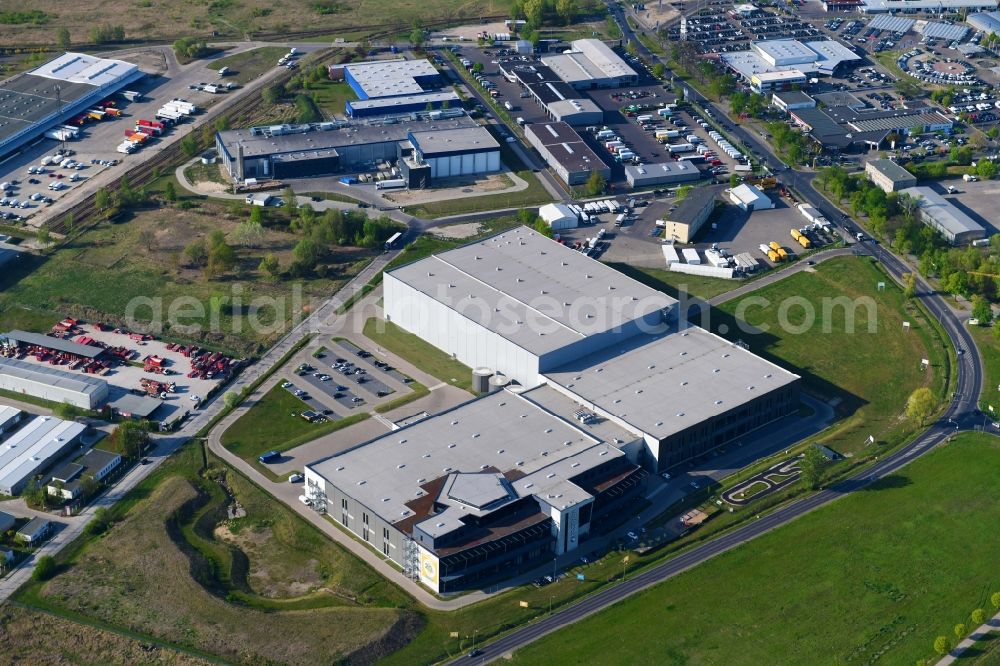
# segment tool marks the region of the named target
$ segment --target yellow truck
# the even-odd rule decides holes
[[[809,238],[799,233],[797,240],[803,248],[807,249],[811,249],[811,242]]]
[[[776,242],[772,241],[769,244],[769,246],[772,250],[777,251],[782,247]]]
[[[769,250],[767,254],[769,260],[773,263],[777,263],[781,261],[781,257],[777,252],[773,250]]]
[[[783,262],[785,260],[788,258],[788,254],[786,250],[784,248],[778,248],[777,252]]]
[[[801,232],[799,230],[792,228],[790,234],[791,232],[791,236],[794,240],[799,241],[799,240],[802,236]]]

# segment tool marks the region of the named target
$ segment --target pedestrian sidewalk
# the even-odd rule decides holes
[[[966,651],[975,646],[976,642],[983,640],[988,637],[990,633],[1000,631],[1000,611],[993,617],[979,627],[963,640],[945,656],[938,661],[936,666],[946,666],[953,663],[960,658]]]

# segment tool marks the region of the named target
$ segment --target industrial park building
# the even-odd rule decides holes
[[[987,237],[985,228],[929,187],[922,186],[903,189],[899,193],[908,195],[918,202],[921,221],[940,232],[948,242],[954,245],[966,244]]]
[[[556,122],[564,122],[570,125],[590,125],[603,123],[603,110],[592,100],[564,81],[550,68],[536,62],[527,63],[519,59],[501,61],[499,66],[502,73],[506,78],[516,80],[545,111],[549,118]]]
[[[216,134],[216,147],[226,170],[234,180],[309,177],[371,170],[381,163],[421,154],[431,159],[442,175],[483,173],[499,170],[499,145],[489,132],[459,109],[410,116],[383,122],[347,122],[306,125],[282,125],[222,131]],[[419,145],[412,144],[415,136]]]
[[[657,185],[693,181],[700,179],[702,173],[691,161],[683,160],[655,164],[631,165],[625,165],[625,176],[629,185],[636,188],[647,187]]]
[[[936,14],[952,14],[966,12],[985,12],[997,9],[997,0],[864,0],[858,10],[865,14],[888,13],[895,13],[911,14],[917,13]]]
[[[488,367],[530,387],[540,383],[540,373],[658,325],[673,316],[677,301],[534,231],[520,227],[453,250],[447,251],[384,273],[384,311],[386,320],[416,335],[470,367]]]
[[[531,124],[525,127],[525,135],[529,143],[538,151],[548,164],[562,179],[569,186],[584,184],[594,172],[599,173],[607,182],[611,176],[611,169],[583,140],[571,126],[563,122]]]
[[[861,58],[851,50],[837,41],[825,40],[802,42],[790,39],[754,41],[749,50],[723,53],[720,58],[733,72],[748,83],[754,91],[760,93],[772,90],[789,90],[792,86],[806,83],[809,77],[815,75],[834,75],[846,64],[860,62]]]
[[[865,149],[880,149],[891,134],[911,135],[916,131],[926,134],[941,131],[950,133],[954,123],[935,108],[923,106],[915,106],[903,109],[881,110],[860,110],[852,106],[830,106],[823,108],[810,108],[796,109],[789,112],[791,119],[808,133],[811,138],[822,145],[824,149],[843,151],[858,147]]]
[[[889,159],[877,159],[866,162],[865,173],[873,183],[887,193],[893,192],[908,188],[917,186],[917,178],[901,166]]]
[[[634,85],[638,82],[638,74],[608,45],[597,39],[580,39],[570,42],[571,52],[541,57],[541,62],[556,73],[561,80],[578,89],[613,88]]]
[[[784,112],[788,112],[795,109],[814,108],[817,106],[816,100],[805,93],[797,90],[792,90],[788,91],[776,92],[772,95],[771,105]]]
[[[15,76],[0,83],[0,158],[5,157],[38,138],[53,127],[66,122],[145,75],[135,65],[123,61],[96,57],[79,53],[65,53],[60,56],[30,71]]]
[[[426,59],[408,60],[396,59],[332,65],[328,66],[328,75],[335,80],[345,80],[358,97],[358,101],[347,101],[345,108],[347,115],[353,118],[394,115],[458,105],[461,100],[453,90],[444,88],[444,83],[437,69]]]
[[[95,409],[106,401],[109,390],[107,381],[90,375],[61,371],[46,365],[8,358],[0,358],[0,389],[36,397],[58,403],[67,403],[83,409]]]
[[[691,243],[693,239],[710,217],[715,207],[716,198],[723,186],[707,186],[694,188],[688,193],[682,202],[663,212],[662,217],[664,224],[664,239],[678,243]]]
[[[46,469],[75,446],[86,429],[84,425],[71,421],[64,421],[50,416],[39,416],[26,424],[6,440],[0,450],[0,494],[13,495],[20,493],[32,478]]]
[[[385,317],[469,365],[491,368],[520,383],[427,418],[305,467],[306,498],[434,592],[450,592],[485,586],[547,562],[620,524],[629,514],[624,508],[643,492],[646,475],[670,469],[798,411],[799,377],[703,329],[674,323],[676,301],[523,226],[386,273]]]

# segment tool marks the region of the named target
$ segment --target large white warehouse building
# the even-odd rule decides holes
[[[48,366],[9,358],[0,358],[0,389],[32,396],[59,403],[66,403],[85,409],[95,409],[103,404],[108,397],[109,387],[107,381],[93,376],[62,371]]]
[[[85,425],[48,416],[39,416],[22,427],[0,445],[0,494],[13,495],[20,493],[32,478],[52,465],[60,457],[77,444],[85,429]]]
[[[384,312],[387,320],[416,335],[470,367],[487,367],[530,387],[540,383],[540,373],[599,350],[615,342],[645,332],[674,317],[677,301],[524,226],[421,260],[384,274]]]

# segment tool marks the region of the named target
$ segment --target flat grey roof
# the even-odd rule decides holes
[[[624,169],[629,180],[638,180],[655,176],[690,176],[694,178],[700,177],[700,171],[691,161],[685,160],[675,161],[651,164],[633,165],[625,165]],[[694,194],[694,190],[688,194],[690,195]]]
[[[773,98],[779,99],[786,104],[797,104],[801,103],[816,102],[813,98],[804,92],[792,90],[790,91],[778,91],[773,93]]]
[[[46,384],[55,387],[88,395],[107,391],[107,381],[100,378],[80,373],[70,373],[45,365],[32,363],[16,359],[0,357],[0,374]]]
[[[589,61],[608,77],[638,76],[636,71],[632,68],[609,46],[604,42],[597,39],[588,38],[575,40],[570,43],[572,48],[586,56]]]
[[[964,233],[977,232],[985,234],[985,228],[929,187],[920,186],[902,189],[900,194],[907,194],[918,201],[921,213],[930,217],[949,232],[956,236]]]
[[[549,152],[554,159],[570,173],[584,172],[596,169],[603,170],[608,168],[607,164],[585,143],[577,132],[567,123],[561,122],[530,124],[525,129],[526,134],[535,137]]]
[[[595,334],[613,330],[630,322],[674,306],[678,301],[601,263],[550,239],[529,228],[522,226],[485,239],[411,263],[387,274],[432,298],[535,355],[542,355]]]
[[[238,148],[241,144],[246,158],[313,151],[326,151],[355,146],[406,140],[409,132],[430,131],[439,131],[477,126],[476,122],[466,115],[451,118],[414,120],[405,117],[379,123],[350,122],[341,127],[327,130],[315,129],[308,132],[268,136],[252,133],[253,127],[219,132],[219,138],[229,156],[234,159],[238,153]]]
[[[405,504],[426,495],[421,486],[437,478],[455,473],[480,473],[492,469],[502,473],[516,470],[519,476],[532,474],[568,457],[599,445],[599,440],[570,423],[556,417],[523,397],[507,391],[501,391],[465,403],[435,416],[361,444],[347,451],[307,466],[391,524],[415,515]],[[475,507],[452,504],[442,513],[429,517],[420,528],[433,534],[449,531],[457,526],[457,519],[467,513],[480,513]]]
[[[903,167],[891,160],[887,159],[875,159],[869,161],[868,165],[880,172],[880,173],[894,182],[905,182],[916,178]]]
[[[64,82],[27,73],[18,75],[0,83],[0,143],[17,133],[29,127],[39,120],[57,112],[60,108],[59,95],[64,108],[94,92],[93,86],[80,83]],[[57,86],[60,90],[57,97]]]
[[[162,402],[158,399],[146,396],[141,396],[130,393],[125,393],[113,400],[108,402],[107,406],[121,413],[127,413],[141,418],[145,418],[151,415],[162,406]]]
[[[906,33],[912,28],[916,21],[913,19],[897,16],[889,15],[883,15],[875,18],[867,24],[867,28],[902,33]]]
[[[109,464],[116,460],[121,458],[120,454],[115,453],[100,449],[93,448],[81,457],[77,462],[87,469],[98,470],[102,469]]]
[[[415,148],[419,147],[426,157],[440,154],[461,153],[473,151],[494,150],[499,150],[499,144],[493,136],[485,127],[478,126],[444,131],[433,131],[413,132],[411,136]]]
[[[13,515],[0,511],[0,533],[5,532],[11,528],[16,522],[16,519]]]
[[[591,114],[595,113],[603,115],[603,111],[593,100],[578,98],[574,98],[553,102],[547,105],[550,112],[559,117],[566,117],[581,113],[586,113]]]
[[[35,345],[86,358],[96,358],[105,352],[104,348],[91,345],[80,344],[72,341],[47,335],[23,331],[15,329],[5,334],[5,337],[20,344]]]
[[[439,76],[438,70],[426,59],[412,60],[395,59],[391,60],[344,64],[344,67],[369,98],[417,94],[424,91],[421,86],[414,77]]]
[[[849,92],[845,91],[832,91],[830,92],[817,94],[813,98],[829,107],[836,107],[840,106],[860,108],[865,106],[864,102],[856,96]],[[786,93],[781,93],[782,97]]]
[[[796,381],[799,377],[704,329],[692,327],[658,336],[638,336],[543,374],[549,382],[591,404],[641,432],[660,440]]]
[[[864,10],[869,11],[929,11],[936,12],[946,9],[975,8],[996,9],[998,0],[864,0]]]
[[[39,416],[21,428],[4,442],[0,447],[0,488],[10,489],[48,464],[53,456],[59,454],[70,441],[80,436],[86,430],[84,425],[71,421],[64,421],[53,417]]]
[[[682,202],[671,212],[666,215],[666,219],[676,223],[691,224],[704,210],[708,205],[714,205],[715,197],[723,190],[722,186],[708,186],[704,187],[697,187],[690,190]]]
[[[461,98],[452,90],[447,91],[437,91],[418,94],[362,100],[351,100],[350,105],[353,110],[380,109],[389,112],[395,107],[416,104],[422,104],[446,101],[451,102],[459,102]]]
[[[52,521],[37,517],[31,519],[28,523],[17,532],[17,534],[27,537],[33,537],[48,528]]]

